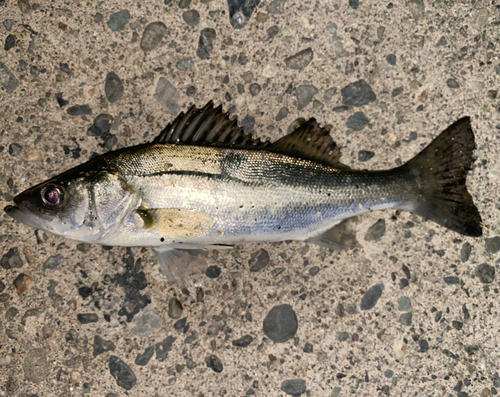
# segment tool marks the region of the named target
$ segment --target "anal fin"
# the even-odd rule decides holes
[[[333,250],[341,250],[359,248],[360,245],[356,238],[356,228],[358,221],[358,217],[352,217],[342,221],[338,224],[324,232],[316,236],[311,237],[305,241],[307,241]]]

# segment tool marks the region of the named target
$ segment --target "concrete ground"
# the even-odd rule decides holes
[[[462,116],[471,116],[477,144],[476,159],[467,183],[484,221],[484,237],[467,238],[409,213],[392,211],[372,213],[361,218],[357,233],[362,249],[338,253],[302,242],[245,245],[207,255],[206,272],[189,279],[201,286],[196,303],[182,306],[174,299],[150,249],[103,248],[78,243],[38,231],[0,215],[0,396],[288,396],[494,396],[500,388],[499,287],[495,272],[500,265],[499,211],[500,103],[497,94],[500,78],[500,6],[494,1],[401,0],[387,1],[350,0],[306,2],[286,1],[195,0],[76,2],[66,1],[0,0],[0,86],[1,205],[8,205],[17,193],[88,159],[94,154],[151,141],[181,110],[213,100],[238,117],[245,129],[260,137],[274,140],[283,136],[296,117],[315,117],[320,123],[333,125],[332,136],[343,149],[343,161],[355,168],[381,169],[393,167],[411,158],[445,128]]]

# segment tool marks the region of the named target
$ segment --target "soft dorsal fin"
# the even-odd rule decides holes
[[[296,122],[297,128],[271,145],[268,150],[279,153],[288,155],[321,163],[326,165],[340,167],[338,166],[347,167],[339,162],[340,156],[340,149],[330,136],[329,131],[325,128],[321,128],[313,117],[306,122],[299,118]]]
[[[244,133],[242,128],[238,126],[237,119],[230,120],[227,113],[222,112],[222,106],[213,107],[213,102],[209,101],[204,107],[200,109],[193,105],[186,113],[180,113],[175,120],[166,127],[153,142],[157,144],[183,144],[225,146],[248,146],[252,147],[269,145],[269,142],[262,141]]]

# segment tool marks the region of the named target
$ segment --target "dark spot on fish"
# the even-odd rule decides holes
[[[164,242],[165,240],[162,236],[160,240],[162,242]]]

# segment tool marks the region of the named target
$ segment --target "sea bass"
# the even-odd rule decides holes
[[[402,209],[422,216],[463,235],[482,236],[481,217],[466,187],[466,176],[471,164],[475,142],[469,118],[462,118],[449,127],[415,157],[400,167],[382,171],[353,170],[340,162],[340,150],[332,139],[328,130],[319,126],[315,119],[304,121],[294,131],[273,143],[262,141],[247,134],[219,108],[210,103],[200,109],[194,107],[180,115],[151,143],[119,150],[102,155],[25,191],[14,198],[15,205],[4,208],[8,215],[25,224],[78,241],[114,246],[150,246],[155,250],[161,267],[170,282],[185,291],[182,274],[187,265],[182,254],[186,250],[198,250],[227,247],[246,242],[266,242],[286,240],[304,240],[335,249],[358,246],[353,233],[353,217],[369,211],[388,209]]]

